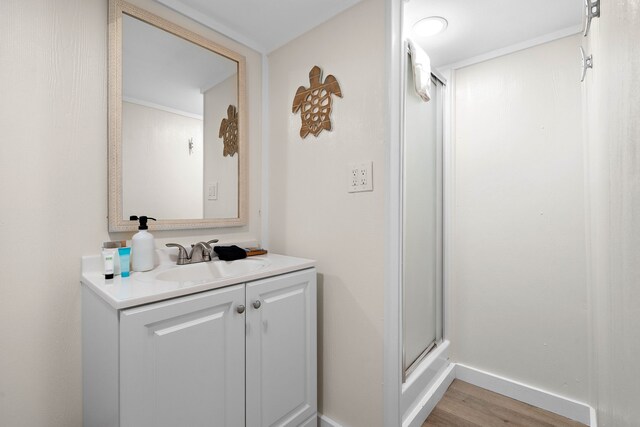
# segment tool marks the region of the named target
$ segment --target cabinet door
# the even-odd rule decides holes
[[[244,285],[230,287],[122,311],[120,315],[120,410],[122,427],[231,426],[244,426],[245,416],[244,384],[245,314],[238,312],[238,306],[244,305],[245,297]]]
[[[247,314],[247,365],[246,370],[247,426],[253,427],[280,426],[298,426],[317,412],[316,323],[316,273],[314,268],[303,271],[249,283],[246,290]]]

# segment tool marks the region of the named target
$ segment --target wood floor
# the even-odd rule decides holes
[[[455,379],[443,398],[437,405],[425,422],[422,427],[436,426],[443,427],[490,427],[506,425],[528,427],[538,426],[551,427],[586,427],[583,424],[513,399],[489,391]]]

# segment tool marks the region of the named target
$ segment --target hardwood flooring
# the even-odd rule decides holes
[[[421,427],[492,427],[496,426],[545,427],[586,427],[583,424],[527,404],[472,385],[455,379],[443,398],[437,405],[425,422]]]

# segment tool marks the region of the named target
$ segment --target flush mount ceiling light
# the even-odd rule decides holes
[[[412,31],[414,35],[422,37],[431,37],[441,33],[445,31],[448,25],[448,21],[444,18],[439,16],[432,16],[420,20],[413,25]]]

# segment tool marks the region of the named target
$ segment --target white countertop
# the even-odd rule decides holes
[[[82,257],[82,283],[101,297],[115,309],[122,309],[214,289],[314,267],[316,262],[308,259],[272,254],[247,258],[254,260],[265,260],[267,265],[261,269],[239,276],[204,281],[188,281],[184,282],[155,280],[154,278],[158,273],[182,267],[175,264],[175,256],[166,250],[157,250],[156,262],[159,266],[148,272],[132,272],[129,277],[123,278],[119,275],[106,281],[103,274],[101,255]]]

